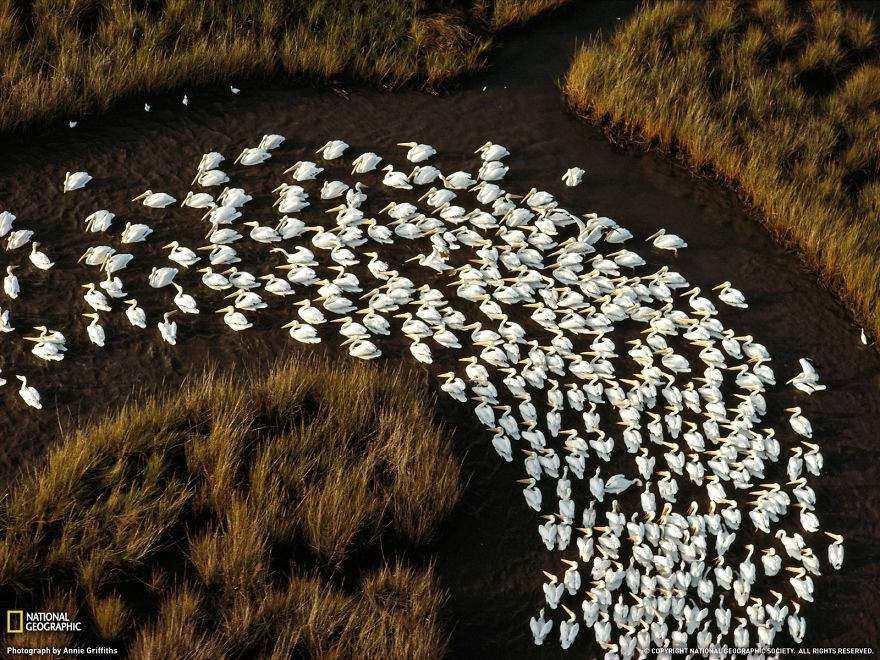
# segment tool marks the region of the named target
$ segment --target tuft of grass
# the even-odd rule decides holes
[[[363,364],[344,366],[313,360],[280,363],[259,379],[206,374],[173,395],[129,403],[108,418],[76,432],[52,450],[44,466],[21,479],[0,507],[0,592],[10,608],[68,611],[82,622],[89,638],[120,646],[133,658],[202,657],[438,657],[447,641],[438,616],[444,597],[429,566],[405,564],[407,549],[428,544],[460,496],[460,466],[442,429],[434,422],[424,383],[413,383],[411,375]],[[62,637],[32,636],[35,643],[61,642]]]
[[[0,82],[0,131],[18,130],[32,123],[102,111],[121,99],[149,96],[188,86],[223,85],[273,77],[294,77],[312,80],[351,78],[391,87],[418,81],[432,87],[480,67],[500,28],[522,21],[568,0],[481,0],[466,10],[455,0],[386,0],[378,3],[361,0],[151,0],[0,0],[0,53],[4,67]]]
[[[672,151],[702,173],[712,173],[731,183],[758,210],[777,238],[796,247],[839,293],[862,322],[880,335],[880,146],[880,61],[873,22],[828,0],[792,4],[781,0],[713,0],[709,3],[675,0],[645,5],[607,41],[593,40],[578,51],[564,81],[564,93],[573,108],[619,137]]]

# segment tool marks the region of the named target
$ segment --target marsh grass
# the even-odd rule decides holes
[[[4,67],[0,82],[0,131],[8,131],[61,116],[69,118],[105,109],[122,98],[142,98],[187,86],[224,85],[278,77],[311,80],[353,78],[392,87],[417,81],[432,87],[480,67],[498,29],[529,18],[567,0],[480,0],[465,10],[457,0],[248,0],[204,2],[197,0],[0,0],[0,60]]]
[[[408,550],[428,543],[460,496],[459,466],[446,436],[434,421],[424,384],[412,383],[412,376],[363,365],[348,367],[310,361],[280,364],[259,380],[207,374],[172,396],[131,403],[107,419],[75,433],[51,452],[44,466],[20,480],[0,507],[0,588],[6,607],[74,612],[92,638],[122,646],[134,658],[205,657],[438,657],[446,645],[438,614],[443,597],[429,566],[403,563]],[[64,642],[61,636],[44,635],[24,642]]]
[[[667,149],[679,155],[697,171],[726,179],[755,207],[778,238],[797,247],[853,309],[858,318],[880,335],[880,65],[875,28],[870,20],[827,0],[793,4],[780,0],[690,2],[677,0],[645,5],[607,40],[590,41],[579,50],[564,81],[564,92],[573,108],[605,126],[612,135]]]

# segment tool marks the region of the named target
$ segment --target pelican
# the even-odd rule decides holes
[[[34,387],[28,386],[26,377],[18,374],[16,377],[22,384],[19,390],[19,394],[23,401],[29,406],[38,409],[42,409],[40,394]]]
[[[444,177],[440,176],[446,188],[451,189],[465,189],[473,186],[476,182],[469,173],[461,171],[456,171]]]
[[[725,281],[712,289],[714,290],[720,290],[718,296],[721,301],[730,306],[741,308],[747,308],[748,305],[742,292],[732,287],[731,283],[729,281]]]
[[[169,267],[165,267],[159,268],[153,267],[149,276],[148,277],[148,283],[153,288],[162,288],[171,284],[175,277],[179,272],[177,268]]]
[[[87,328],[87,333],[90,341],[94,344],[100,347],[103,347],[105,343],[105,332],[103,327],[98,322],[100,317],[95,313],[84,313],[84,317],[92,319]]]
[[[323,172],[323,168],[318,167],[314,162],[308,161],[297,161],[294,165],[283,172],[286,173],[291,173],[294,180],[300,182],[315,179],[317,175]]]
[[[181,247],[178,241],[173,241],[162,248],[171,250],[168,256],[169,260],[173,261],[186,268],[195,264],[202,259],[194,251],[186,247]]]
[[[565,172],[562,178],[564,184],[569,187],[574,187],[580,184],[586,171],[579,167],[572,167]]]
[[[9,298],[14,299],[18,298],[20,291],[20,286],[18,278],[13,272],[13,270],[18,267],[10,264],[6,269],[7,274],[3,281],[3,287],[4,291]]]
[[[224,315],[223,319],[225,324],[233,330],[238,332],[252,327],[253,326],[241,312],[236,311],[233,306],[227,306],[216,311],[216,313],[223,313]]]
[[[34,233],[32,230],[19,229],[12,232],[7,236],[6,251],[12,251],[24,245],[30,240]]]
[[[314,153],[321,155],[325,160],[334,160],[340,158],[349,146],[348,144],[341,140],[331,140],[326,143]]]
[[[142,328],[146,328],[146,316],[144,310],[140,307],[139,307],[136,298],[123,301],[130,306],[125,311],[126,316],[132,326]]]
[[[677,255],[678,249],[686,248],[687,244],[682,238],[676,235],[667,233],[665,229],[662,228],[647,238],[646,242],[651,241],[653,245],[659,249],[673,251]]]
[[[170,318],[176,311],[168,311],[163,316],[163,321],[160,321],[157,325],[163,340],[172,345],[176,345],[177,331],[177,323],[174,321],[170,321]]]
[[[413,163],[417,163],[422,162],[430,158],[437,153],[433,146],[412,141],[408,142],[398,143],[398,146],[407,147],[408,149],[406,156],[407,160]]]
[[[142,224],[137,224],[127,223],[122,233],[121,238],[122,243],[136,243],[145,241],[148,236],[153,233],[153,229],[146,225]]]
[[[366,152],[355,158],[352,164],[353,168],[352,169],[351,174],[363,174],[376,169],[377,165],[381,162],[382,158],[372,152]]]
[[[198,314],[199,312],[195,299],[191,295],[183,293],[183,288],[178,284],[172,281],[172,284],[177,291],[177,293],[174,298],[174,302],[181,311],[186,314]]]
[[[826,386],[818,382],[819,377],[818,373],[810,362],[805,358],[800,358],[799,363],[801,367],[801,372],[786,383],[791,384],[797,389],[809,394],[826,389]]]
[[[203,192],[195,193],[189,190],[181,204],[181,206],[187,206],[193,208],[213,208],[217,206],[212,195]]]
[[[362,338],[352,337],[342,342],[342,345],[350,344],[348,349],[351,356],[364,360],[370,360],[381,356],[381,352],[374,343]]]
[[[178,201],[174,197],[163,192],[155,193],[151,190],[146,190],[145,192],[131,200],[133,202],[142,200],[143,205],[153,208],[164,208]]]
[[[208,171],[215,169],[225,160],[223,155],[217,152],[212,151],[202,155],[196,171],[200,172]]]
[[[229,178],[225,172],[217,169],[198,172],[191,184],[198,184],[203,187],[211,187],[218,186],[229,181]]]
[[[46,254],[37,250],[40,243],[36,242],[32,242],[32,250],[29,256],[30,260],[35,267],[42,270],[46,270],[50,269],[54,266],[54,262],[50,261]]]
[[[106,297],[102,292],[98,291],[93,283],[90,283],[82,286],[88,290],[84,295],[84,299],[91,308],[97,312],[104,311],[108,312],[112,310]]]
[[[263,163],[271,157],[269,151],[261,147],[254,148],[245,148],[239,155],[234,162],[237,164],[240,163],[245,166],[251,166]]]
[[[0,238],[6,236],[11,230],[16,217],[14,214],[8,211],[2,211],[0,214]]]
[[[500,145],[487,141],[473,153],[480,154],[483,161],[497,161],[506,157],[511,154],[506,148]]]
[[[93,233],[104,232],[110,228],[112,221],[115,217],[113,213],[105,209],[102,209],[94,212],[85,218],[85,225],[88,230]],[[0,237],[4,234],[0,233]]]
[[[302,323],[296,320],[293,320],[282,327],[282,329],[288,329],[290,337],[301,343],[313,344],[320,343],[321,340],[317,333],[317,329],[306,323]]]
[[[278,148],[285,140],[284,136],[277,134],[264,134],[259,144],[259,148],[268,151],[270,151]]]
[[[786,408],[785,411],[792,413],[789,421],[792,429],[798,434],[807,438],[812,438],[812,428],[808,419],[801,415],[802,411],[800,407],[794,407],[790,408]]]
[[[385,173],[383,177],[382,183],[387,186],[393,188],[411,190],[412,186],[409,181],[407,176],[403,172],[395,171],[392,165],[389,165],[382,169]]]
[[[84,171],[79,171],[72,173],[68,171],[65,175],[63,186],[63,192],[68,192],[80,189],[86,186],[92,179],[91,175]]]

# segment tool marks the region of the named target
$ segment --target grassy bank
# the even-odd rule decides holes
[[[144,97],[187,86],[239,83],[266,77],[285,76],[324,80],[344,76],[391,86],[419,80],[431,86],[480,67],[497,30],[525,20],[566,0],[478,0],[465,9],[456,0],[387,0],[379,3],[354,0],[251,0],[203,2],[196,0],[0,0],[0,59],[4,68],[0,81],[0,131],[16,130],[34,122],[104,110],[121,98]]]
[[[84,637],[123,648],[134,658],[205,657],[438,657],[446,645],[438,613],[444,596],[423,562],[406,565],[406,550],[427,543],[459,497],[459,465],[444,434],[433,422],[426,392],[409,377],[361,365],[344,368],[309,362],[283,364],[258,381],[211,377],[193,382],[173,397],[129,405],[109,419],[77,433],[51,452],[44,466],[20,482],[0,508],[0,591],[3,609],[65,611],[85,625],[86,635],[30,634],[15,636],[17,645],[82,643]]]
[[[787,3],[783,0],[688,2],[678,0],[646,5],[606,41],[593,41],[580,48],[564,81],[564,92],[575,110],[606,126],[613,135],[672,151],[702,173],[720,176],[735,186],[744,198],[756,207],[777,237],[797,247],[853,308],[858,318],[880,334],[880,66],[874,26],[870,20],[832,2]]]

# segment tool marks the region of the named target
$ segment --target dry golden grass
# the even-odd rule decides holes
[[[187,86],[220,85],[270,77],[299,77],[309,79],[353,78],[391,86],[417,81],[433,86],[481,66],[498,28],[527,19],[566,0],[481,0],[465,11],[456,0],[386,0],[378,3],[361,0],[154,0],[0,0],[0,58],[4,69],[0,81],[0,131],[16,130],[34,122],[104,110],[121,98],[144,97]]]
[[[776,0],[691,2],[677,0],[643,6],[609,41],[594,40],[579,50],[564,82],[564,92],[574,109],[604,124],[613,134],[674,151],[699,171],[719,176],[735,185],[745,199],[755,205],[778,238],[797,247],[843,297],[862,321],[880,335],[880,106],[880,63],[873,22],[828,0],[801,4]]]
[[[134,658],[206,657],[437,657],[447,641],[438,617],[443,597],[429,568],[401,564],[407,549],[427,543],[460,496],[460,467],[447,438],[434,421],[425,388],[409,376],[361,364],[345,367],[309,361],[281,364],[260,380],[209,375],[190,384],[174,396],[129,404],[111,417],[77,432],[52,450],[44,466],[21,480],[0,507],[0,591],[11,608],[74,611],[94,640],[120,645]],[[42,635],[27,642],[60,643],[65,638]]]

